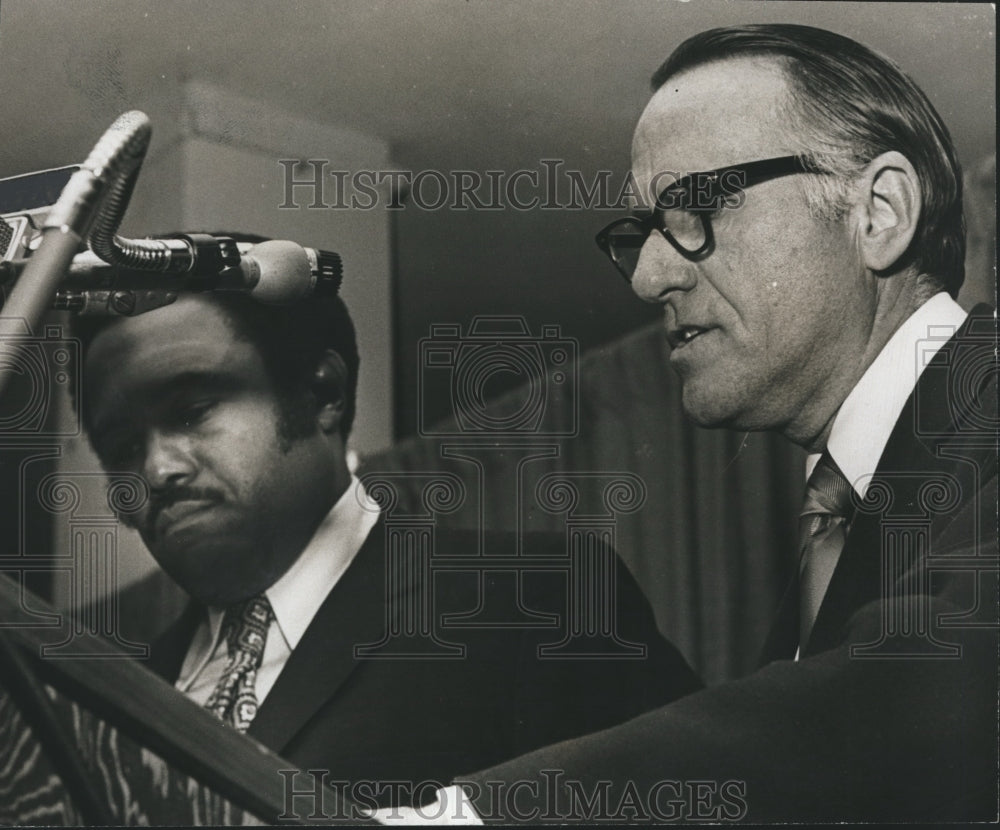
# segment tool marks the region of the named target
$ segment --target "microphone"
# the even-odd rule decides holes
[[[339,289],[342,279],[342,262],[339,254],[301,246],[293,242],[282,240],[272,240],[259,243],[251,247],[241,259],[238,267],[251,296],[264,303],[281,304],[293,302],[308,295],[325,292],[336,293]]]
[[[302,246],[288,240],[273,240],[252,244],[234,241],[228,237],[199,234],[188,234],[176,238],[141,240],[143,244],[154,242],[162,255],[155,271],[109,264],[88,249],[74,257],[52,307],[87,315],[101,314],[130,315],[142,313],[172,302],[180,291],[241,291],[266,304],[288,304],[305,297],[336,294],[342,282],[342,260],[336,253]],[[18,278],[30,260],[0,262],[0,281],[6,294],[11,282]]]

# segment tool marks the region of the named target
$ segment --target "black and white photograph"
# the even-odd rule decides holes
[[[318,825],[967,825],[1000,823],[1000,590],[996,277],[996,5],[987,3],[663,0],[0,0],[0,825],[58,827]]]

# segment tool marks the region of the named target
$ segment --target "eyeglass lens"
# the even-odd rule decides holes
[[[690,210],[676,209],[658,212],[662,228],[671,235],[680,246],[690,252],[695,252],[705,243],[706,239],[705,225],[700,216]]]
[[[613,261],[622,273],[630,278],[634,272],[644,243],[648,235],[648,227],[632,221],[619,225],[608,232],[608,245]]]
[[[643,246],[650,232],[657,226],[679,246],[691,254],[698,251],[706,244],[706,230],[705,223],[695,212],[679,209],[658,210],[654,216],[644,221],[632,220],[617,225],[607,233],[608,246],[614,262],[629,279],[634,272]]]

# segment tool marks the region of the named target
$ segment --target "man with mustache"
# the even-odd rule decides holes
[[[660,304],[687,415],[702,426],[778,431],[811,453],[798,568],[755,673],[696,693],[610,730],[559,744],[460,779],[478,817],[506,821],[950,821],[995,820],[997,808],[997,382],[995,313],[987,306],[967,313],[953,300],[962,283],[965,242],[960,171],[947,129],[922,91],[891,62],[851,39],[805,26],[766,24],[710,30],[684,41],[653,76],[654,93],[633,134],[632,169],[637,187],[636,212],[602,230],[597,241],[640,299]],[[473,818],[451,791],[450,817]]]
[[[524,580],[524,601],[533,611],[557,614],[563,628],[450,630],[446,639],[463,647],[465,653],[380,661],[357,650],[378,644],[387,634],[393,603],[421,602],[426,587],[412,572],[392,572],[383,520],[346,463],[345,443],[354,417],[359,360],[352,322],[339,296],[313,296],[286,306],[266,306],[243,294],[184,294],[172,304],[134,317],[76,320],[84,357],[82,396],[85,427],[108,475],[127,473],[143,477],[151,493],[147,503],[128,518],[165,571],[193,598],[186,612],[153,647],[150,666],[192,699],[315,776],[347,786],[341,793],[371,806],[419,803],[433,797],[434,787],[424,786],[552,742],[619,722],[700,686],[681,656],[658,635],[650,608],[625,570],[618,567],[618,630],[623,639],[645,646],[642,659],[539,659],[538,645],[561,641],[567,625],[567,593],[545,575]],[[428,610],[436,629],[442,614],[473,611],[480,597],[476,573],[432,594]],[[476,555],[478,532],[437,528],[435,555]],[[525,535],[525,554],[565,555],[563,537]],[[487,534],[492,543],[512,549],[511,543]]]

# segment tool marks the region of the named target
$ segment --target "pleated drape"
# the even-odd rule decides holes
[[[753,667],[789,572],[795,541],[795,522],[802,492],[803,453],[778,436],[702,429],[691,424],[681,409],[679,381],[667,364],[662,329],[656,324],[582,357],[576,369],[575,384],[549,382],[541,399],[545,408],[541,421],[531,433],[490,435],[472,430],[459,437],[410,439],[364,462],[362,473],[447,472],[462,479],[468,495],[459,510],[438,517],[439,523],[474,527],[482,511],[487,528],[515,528],[520,512],[526,529],[564,530],[567,517],[546,512],[538,503],[536,485],[547,474],[562,473],[579,489],[580,513],[602,513],[602,490],[617,473],[639,477],[647,495],[639,511],[614,515],[617,548],[652,602],[661,628],[711,683],[740,675]],[[498,399],[489,409],[498,421],[523,409],[531,396],[520,388]],[[538,448],[554,447],[559,454],[518,464],[531,452],[509,446],[519,444]],[[479,458],[479,465],[452,459],[456,447]],[[573,424],[574,408],[579,429],[574,437],[554,437]],[[402,509],[419,509],[414,488]],[[453,419],[433,431],[461,431]],[[395,480],[419,488],[421,477]],[[479,497],[481,467],[485,499]],[[522,485],[512,494],[514,480]]]

